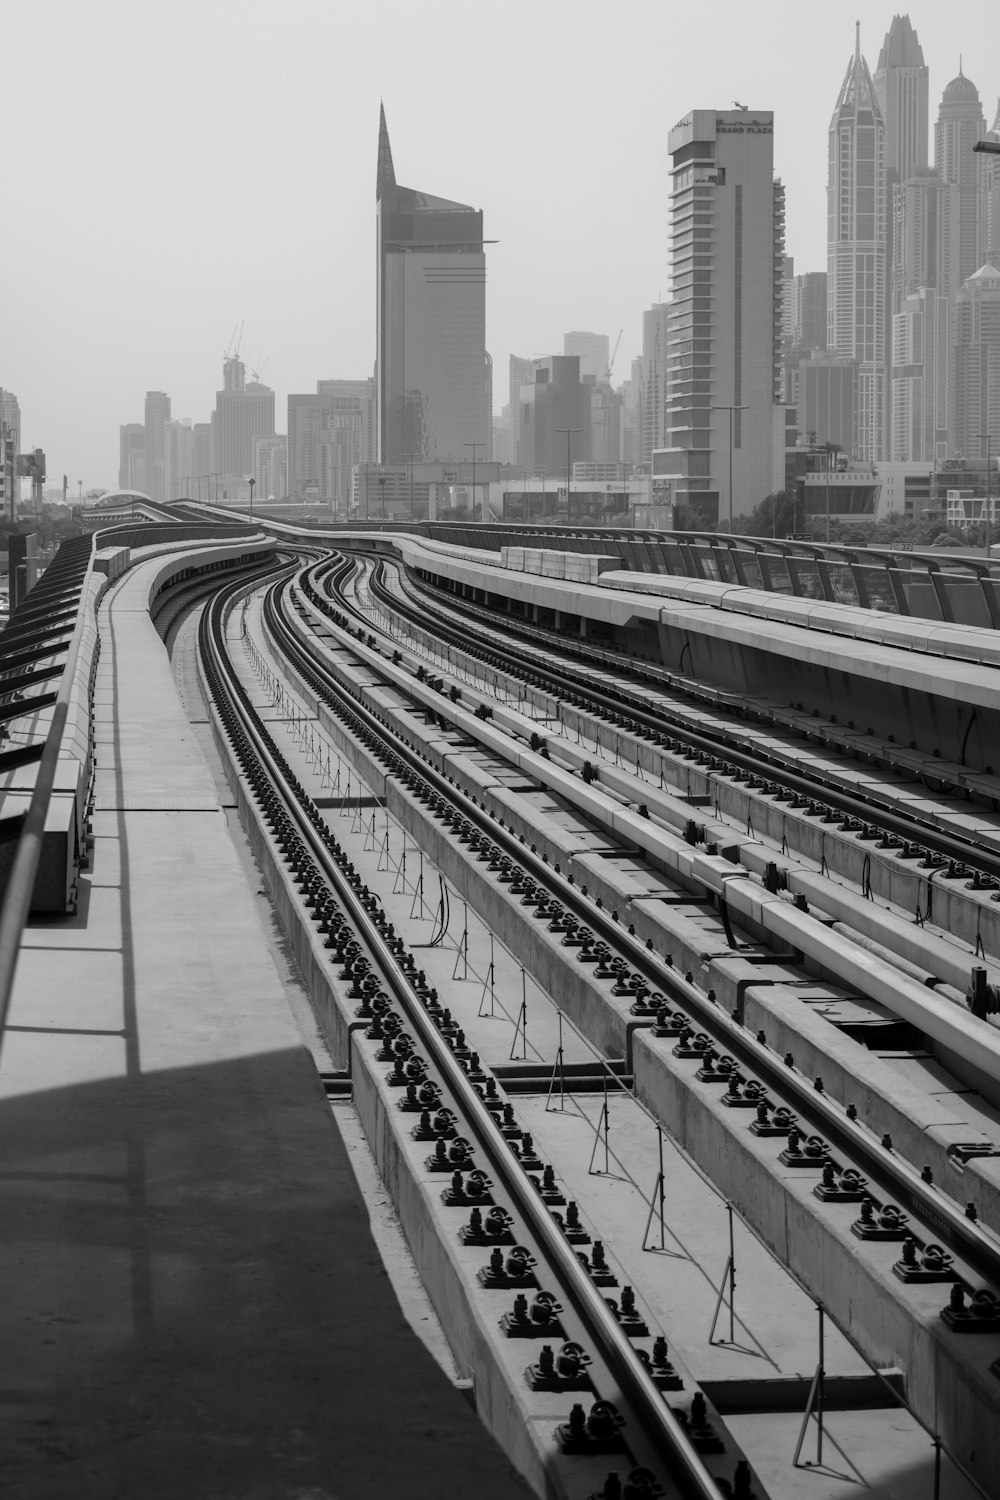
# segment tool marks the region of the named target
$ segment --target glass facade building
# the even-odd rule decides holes
[[[454,462],[488,454],[491,428],[485,341],[485,265],[482,212],[470,206],[397,185],[383,110],[380,122],[377,185],[377,317],[378,345],[376,387],[378,460],[384,464],[399,464],[411,460]]]

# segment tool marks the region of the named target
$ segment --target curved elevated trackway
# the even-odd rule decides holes
[[[352,1073],[356,1098],[402,1198],[436,1205],[415,1210],[445,1328],[478,1359],[477,1404],[532,1481],[556,1494],[619,1494],[606,1471],[633,1472],[626,1494],[712,1494],[795,1494],[799,1469],[763,1462],[761,1444],[726,1415],[734,1398],[668,1355],[673,1333],[635,1247],[622,1248],[610,1196],[591,1200],[579,1237],[575,1202],[593,1171],[541,1158],[521,1117],[534,1086],[550,1100],[568,1087],[603,1097],[593,1152],[608,1148],[613,1093],[684,1151],[800,1287],[895,1390],[934,1443],[988,1494],[1000,1469],[1000,1196],[995,1166],[1000,1077],[991,899],[1000,882],[1000,857],[943,790],[913,806],[881,763],[860,784],[848,761],[823,770],[802,734],[701,685],[559,633],[444,594],[393,555],[391,541],[357,539],[267,589],[222,592],[204,619],[200,648],[223,732],[284,893],[283,910],[316,974],[328,1032]],[[449,887],[537,983],[540,1031],[560,1041],[530,1068],[525,1000],[506,1060],[473,1017],[454,1019],[426,975],[434,954],[417,954],[388,913],[389,821],[441,874],[440,947]],[[548,1342],[558,1366],[508,1358],[523,1315]],[[933,890],[954,931],[903,912],[908,883]],[[279,746],[261,712],[261,692],[300,730],[300,751]],[[371,825],[367,861],[333,830],[333,807]],[[598,1241],[613,1257],[609,1309]],[[331,798],[331,752],[349,778]],[[301,763],[307,723],[312,771]],[[497,1306],[512,1314],[498,1333]]]

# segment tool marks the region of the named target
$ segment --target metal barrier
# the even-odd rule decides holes
[[[53,712],[44,737],[26,746],[0,754],[0,771],[38,761],[38,771],[0,909],[0,1046],[4,1035],[22,935],[29,913],[42,848],[43,836],[74,684],[76,664],[86,620],[85,600],[93,563],[93,538],[83,537],[62,544],[51,566],[13,614],[0,639],[0,687],[4,696],[19,694],[12,702],[21,715],[51,703]],[[27,658],[52,657],[63,654],[58,692],[28,701],[15,684],[26,680],[24,674],[5,671],[5,664],[16,657],[20,666]],[[66,635],[68,618],[76,611],[69,640],[56,641],[55,635]]]

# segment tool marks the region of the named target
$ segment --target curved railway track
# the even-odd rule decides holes
[[[793,1112],[791,1127],[815,1133],[827,1143],[838,1172],[851,1168],[922,1222],[955,1254],[993,1285],[1000,1285],[1000,1243],[936,1188],[914,1167],[873,1137],[851,1114],[816,1088],[815,1081],[802,1076],[648,948],[522,842],[389,728],[383,719],[352,697],[342,683],[305,649],[288,624],[272,590],[265,605],[268,626],[289,661],[322,700],[349,717],[351,726],[430,807],[482,859],[495,855],[518,865],[533,884],[546,892],[550,902],[573,918],[590,943],[622,956],[652,989],[666,996],[695,1034],[705,1036],[737,1063],[742,1078],[760,1085],[772,1111],[780,1106]],[[348,578],[355,565],[348,559],[339,564],[318,564],[321,576],[330,568],[334,585]],[[332,612],[331,604],[316,594],[321,606]],[[340,605],[351,609],[350,601],[340,594]]]
[[[227,654],[225,619],[243,584],[220,591],[205,609],[199,629],[199,647],[212,696],[243,773],[300,887],[308,892],[320,930],[335,937],[338,954],[353,944],[365,958],[366,973],[377,977],[358,1010],[372,1019],[366,1035],[393,1052],[393,1071],[405,1080],[437,1081],[441,1140],[460,1135],[472,1143],[474,1153],[463,1164],[463,1171],[486,1171],[517,1228],[517,1237],[538,1264],[538,1285],[555,1289],[561,1326],[591,1353],[590,1382],[598,1401],[610,1401],[624,1420],[622,1434],[635,1461],[650,1474],[649,1486],[641,1472],[633,1478],[635,1500],[663,1492],[651,1482],[655,1471],[669,1487],[668,1493],[696,1500],[718,1500],[719,1488],[682,1425],[560,1229],[499,1123],[498,1112],[485,1101],[499,1097],[456,1051],[417,985],[418,968],[287,763],[253,707]],[[344,702],[341,709],[359,735],[375,749],[382,732],[365,711]],[[407,747],[381,750],[388,771],[401,776],[429,775],[423,766],[417,774]],[[281,630],[280,581],[269,588],[264,605],[272,627]],[[502,1239],[483,1241],[485,1250],[510,1242]],[[438,797],[428,776],[427,794]],[[297,654],[300,666],[315,670]]]
[[[528,665],[496,647],[498,619],[480,607],[449,602],[447,609],[422,586],[420,605],[387,589],[384,579],[384,559],[371,554],[374,570],[371,585],[373,597],[413,625],[423,627],[432,619],[435,633],[445,643],[576,706],[583,701],[621,729],[646,738],[668,751],[692,752],[694,762],[716,772],[750,778],[764,791],[801,799],[820,816],[833,813],[867,836],[889,835],[947,879],[972,879],[975,888],[1000,890],[1000,855],[957,833],[949,833],[918,815],[903,816],[892,802],[869,789],[864,792],[832,786],[828,778],[807,772],[791,757],[784,757],[772,746],[755,746],[736,727],[728,731],[692,727],[682,710],[658,706],[653,713],[627,689],[586,681],[579,671],[614,671],[640,685],[698,701],[697,689],[666,672],[650,671],[612,652],[570,645],[556,633],[502,619],[502,629],[515,641],[540,649]],[[716,697],[706,694],[700,700],[714,712],[723,712]],[[788,735],[788,728],[779,721],[775,730]]]
[[[719,1488],[689,1438],[682,1411],[678,1419],[542,1201],[483,1097],[503,1093],[472,1076],[415,981],[416,965],[261,723],[226,653],[225,617],[242,586],[222,592],[202,615],[201,648],[211,689],[244,774],[324,933],[355,942],[378,985],[369,1037],[384,1042],[384,1060],[393,1058],[394,1038],[402,1038],[396,1074],[414,1059],[417,1076],[434,1078],[454,1132],[473,1142],[475,1163],[497,1186],[518,1225],[518,1235],[539,1265],[539,1281],[565,1305],[564,1331],[594,1353],[591,1394],[617,1405],[625,1419],[624,1435],[636,1463],[663,1479],[672,1495],[718,1496]],[[852,1110],[838,1105],[628,931],[435,766],[390,723],[389,716],[367,705],[303,637],[289,575],[264,596],[263,621],[273,643],[320,703],[325,704],[374,760],[489,869],[502,868],[536,894],[535,909],[542,919],[570,929],[579,950],[614,956],[666,1000],[656,1022],[722,1052],[741,1088],[754,1092],[759,1118],[773,1121],[820,1146],[838,1182],[845,1172],[861,1175],[876,1213],[899,1206],[917,1222],[909,1229],[918,1252],[939,1241],[961,1264],[959,1285],[972,1300],[983,1297],[977,1279],[1000,1288],[1000,1243],[916,1168],[864,1127]],[[359,565],[354,556],[334,556],[302,569],[297,581],[306,599],[336,627],[379,651],[367,618],[347,589]],[[520,665],[494,651],[493,658],[508,673],[559,684],[558,691],[580,697],[581,684],[559,670]],[[601,710],[628,725],[647,727],[626,696],[604,691]],[[490,649],[455,631],[453,643],[488,660]],[[388,594],[385,603],[398,611],[399,596]],[[663,737],[650,714],[648,732]],[[660,1491],[635,1488],[636,1498]]]

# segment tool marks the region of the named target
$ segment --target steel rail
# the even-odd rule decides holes
[[[765,776],[794,793],[825,804],[846,816],[872,823],[874,813],[883,829],[909,843],[916,843],[952,862],[970,867],[1000,882],[1000,857],[960,834],[947,834],[926,820],[901,814],[878,795],[843,791],[818,775],[795,769],[773,751],[742,749],[732,744],[730,735],[721,731],[716,735],[695,730],[669,709],[656,714],[636,703],[624,690],[619,693],[600,688],[567,674],[549,664],[533,662],[522,669],[557,685],[554,697],[566,692],[589,697],[595,706],[626,717],[654,733],[667,732],[706,756],[726,759],[733,766],[753,777]],[[397,597],[373,582],[373,593],[385,604],[427,629],[427,620],[412,603],[406,608]],[[517,672],[516,664],[492,647],[481,644],[486,630],[476,630],[475,650],[482,651],[500,669]],[[451,644],[470,651],[470,633],[439,620],[439,628]],[[530,634],[504,621],[503,628],[513,636]],[[565,643],[557,639],[550,643],[554,651],[565,652]],[[669,686],[653,676],[651,685],[669,692]],[[469,611],[455,611],[469,616],[470,626],[474,617]],[[439,619],[439,611],[432,609],[427,613]],[[603,665],[613,670],[612,661]],[[630,662],[626,669],[636,671]]]
[[[660,1465],[669,1463],[669,1477],[690,1500],[718,1500],[719,1488],[609,1309],[598,1287],[581,1267],[573,1248],[564,1238],[457,1059],[414,994],[396,956],[331,855],[295,795],[289,793],[269,735],[250,704],[231,663],[225,644],[225,607],[228,591],[220,591],[205,609],[200,626],[201,650],[217,672],[219,685],[242,722],[243,731],[270,782],[279,793],[309,851],[363,939],[387,985],[430,1058],[489,1163],[490,1171],[500,1182],[556,1276],[559,1288],[572,1302],[578,1318],[641,1425]],[[266,610],[283,584],[273,584],[265,597]],[[634,1458],[643,1459],[643,1453],[632,1448]]]
[[[391,744],[391,750],[467,820],[525,868],[583,923],[691,1016],[697,1028],[705,1032],[820,1132],[830,1145],[926,1225],[983,1279],[1000,1286],[1000,1243],[967,1215],[956,1203],[924,1180],[917,1168],[886,1147],[810,1081],[796,1074],[770,1049],[656,956],[580,893],[512,833],[499,827],[474,801],[429,764],[342,683],[316,653],[308,653],[268,599],[264,616],[280,647],[314,691],[333,694],[348,706],[370,733]]]

